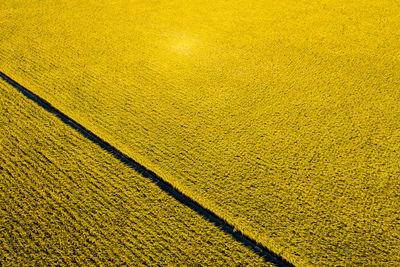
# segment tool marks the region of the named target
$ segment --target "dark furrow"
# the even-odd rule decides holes
[[[293,266],[293,265],[264,246],[258,243],[243,233],[234,229],[234,227],[221,218],[212,211],[202,206],[197,202],[176,189],[168,182],[164,180],[156,174],[120,151],[115,147],[92,132],[77,122],[28,89],[18,83],[2,72],[0,70],[0,78],[23,94],[25,96],[49,112],[53,114],[66,124],[68,125],[88,139],[92,142],[96,144],[122,162],[143,176],[149,179],[154,183],[162,190],[175,199],[199,214],[239,242],[250,248],[267,262],[271,262],[278,266]]]

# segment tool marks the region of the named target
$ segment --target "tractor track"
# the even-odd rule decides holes
[[[47,111],[53,114],[66,124],[100,147],[131,168],[157,185],[162,190],[184,205],[190,208],[194,211],[199,214],[239,242],[251,249],[257,254],[263,258],[265,262],[270,262],[278,266],[293,266],[293,265],[264,246],[260,245],[254,240],[239,231],[235,230],[234,226],[230,224],[210,210],[200,205],[198,202],[174,188],[173,185],[166,181],[150,170],[119,150],[103,139],[59,110],[50,103],[45,100],[0,71],[0,78],[23,94],[26,97]]]

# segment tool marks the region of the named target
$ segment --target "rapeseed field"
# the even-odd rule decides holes
[[[292,0],[210,1],[133,1],[129,0],[99,1],[6,0],[0,7],[0,70],[31,90],[126,154],[156,173],[186,195],[214,212],[236,228],[295,265],[400,265],[400,75],[400,6],[397,0],[352,0],[296,1]]]
[[[265,265],[261,258],[194,212],[163,192],[155,185],[76,132],[57,118],[27,99],[15,89],[1,81],[0,86],[1,113],[0,120],[0,178],[0,262],[2,266],[85,265],[179,265],[183,264],[228,265],[237,265],[244,264]]]

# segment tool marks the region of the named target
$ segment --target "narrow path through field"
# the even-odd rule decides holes
[[[85,137],[111,154],[116,158],[156,184],[158,187],[181,203],[189,207],[196,212],[204,217],[209,221],[241,243],[250,248],[267,262],[271,262],[278,266],[292,266],[291,264],[265,247],[260,245],[254,240],[239,231],[235,231],[233,226],[229,224],[210,210],[205,208],[189,197],[177,190],[169,183],[150,170],[123,153],[115,147],[108,143],[92,132],[57,109],[48,102],[15,81],[2,72],[0,72],[0,78],[19,91],[28,98],[49,112],[53,114],[65,123],[80,133]]]

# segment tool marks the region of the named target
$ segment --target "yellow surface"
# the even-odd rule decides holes
[[[165,193],[151,182],[120,162],[96,145],[86,139],[49,113],[27,99],[15,89],[0,81],[0,152],[1,156],[0,161],[0,266],[42,265],[100,265],[117,266],[124,264],[131,266],[146,265],[220,265],[265,265],[260,257],[236,241],[200,216]]]
[[[171,183],[185,193],[267,247],[297,265],[320,265],[395,264],[400,261],[399,201],[400,179],[400,10],[398,1],[382,0],[351,1],[347,0],[305,1],[292,0],[238,1],[86,1],[37,1],[7,0],[0,7],[0,69]]]

